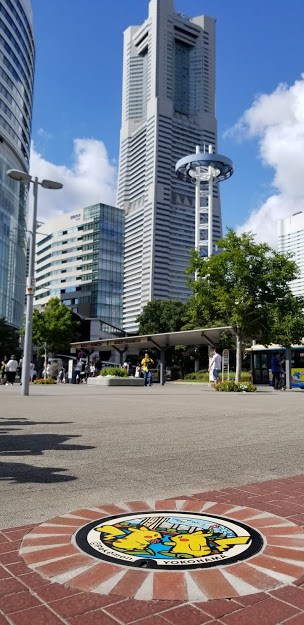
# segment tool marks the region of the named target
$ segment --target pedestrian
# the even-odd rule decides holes
[[[141,367],[140,363],[137,363],[135,370],[135,378],[140,378],[141,376]]]
[[[78,359],[76,363],[74,368],[73,375],[72,383],[75,384],[79,384],[81,380],[82,361],[81,359]]]
[[[57,382],[60,384],[64,384],[65,382],[65,370],[64,366],[61,366],[58,373]]]
[[[132,376],[133,374],[133,366],[131,361],[129,360],[127,364],[127,370],[128,376]]]
[[[94,362],[91,362],[90,365],[90,377],[95,377],[96,370]]]
[[[218,385],[219,381],[219,374],[220,374],[222,358],[220,354],[218,353],[216,348],[215,347],[213,353],[209,366],[209,373],[211,376],[212,381],[213,381],[215,386]]]
[[[20,380],[20,386],[22,383],[22,368],[23,358],[20,358],[18,366],[18,372]]]
[[[30,382],[34,381],[33,380],[33,375],[35,368],[35,366],[33,362],[31,361],[29,366],[30,372]]]
[[[275,352],[272,357],[271,360],[272,381],[272,385],[274,390],[279,390],[280,381],[282,368],[281,365],[280,360],[280,356],[279,352]]]
[[[99,357],[95,362],[95,375],[98,376],[100,371],[102,368],[102,362]]]
[[[52,366],[50,361],[48,361],[46,368],[46,378],[49,379],[52,377]]]
[[[7,380],[6,385],[13,385],[15,380],[16,374],[16,372],[18,368],[18,362],[16,359],[15,355],[12,355],[6,365],[6,374]]]
[[[32,375],[32,380],[30,381],[34,382],[37,378],[37,374],[38,376],[37,371],[35,364],[34,367]]]
[[[5,356],[4,356],[2,361],[1,362],[1,367],[0,371],[1,379],[1,384],[5,384],[6,370],[7,361],[7,357]]]
[[[141,362],[141,365],[144,376],[144,386],[150,385],[149,386],[150,388],[152,385],[152,373],[151,369],[153,368],[154,362],[150,357],[148,352],[146,352],[144,357]]]

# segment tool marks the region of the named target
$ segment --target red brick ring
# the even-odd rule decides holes
[[[232,598],[274,589],[291,583],[304,574],[304,532],[300,527],[285,519],[267,512],[247,507],[201,500],[190,500],[168,499],[166,500],[129,502],[118,505],[104,505],[88,509],[82,509],[51,519],[35,528],[24,538],[20,552],[28,566],[51,581],[84,591],[90,591],[104,595],[110,594],[141,600],[165,600],[204,601],[220,598]],[[204,569],[175,570],[171,571],[130,568],[122,564],[103,561],[81,551],[75,542],[75,535],[81,527],[108,516],[136,512],[150,513],[161,510],[199,513],[227,517],[233,521],[246,524],[261,534],[264,540],[264,549],[245,561]]]

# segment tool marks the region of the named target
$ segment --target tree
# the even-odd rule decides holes
[[[1,351],[0,356],[2,359],[5,355],[9,358],[11,354],[14,354],[19,348],[19,334],[16,329],[15,329],[6,322],[5,318],[0,318],[0,347]]]
[[[33,343],[39,348],[45,348],[50,352],[54,353],[70,351],[70,344],[75,336],[77,322],[73,321],[72,312],[62,301],[55,297],[50,299],[43,310],[41,311],[35,309],[33,315]]]
[[[218,242],[220,253],[207,258],[201,258],[197,251],[193,251],[187,273],[192,274],[197,271],[197,280],[189,278],[189,283],[193,293],[188,306],[188,317],[192,324],[198,326],[208,325],[212,327],[224,325],[233,326],[236,344],[236,380],[240,381],[243,342],[247,339],[257,339],[266,345],[280,340],[283,345],[300,342],[304,334],[304,322],[303,317],[304,299],[295,297],[291,292],[290,282],[298,276],[298,267],[289,255],[277,252],[265,243],[257,244],[252,233],[244,233],[239,236],[230,228],[225,238]]]
[[[147,334],[155,334],[169,332],[178,331],[182,328],[187,308],[185,304],[179,301],[171,300],[152,300],[145,305],[141,314],[137,317],[136,322],[139,323],[139,328],[138,332],[142,335]]]

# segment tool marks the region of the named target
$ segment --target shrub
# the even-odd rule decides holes
[[[252,385],[251,383],[243,382],[237,383],[233,381],[227,381],[225,382],[220,382],[217,386],[216,384],[215,388],[217,391],[228,392],[255,392],[256,390],[256,386]]]
[[[124,368],[116,367],[106,367],[101,370],[101,371],[99,375],[104,376],[126,377],[128,377],[128,373],[127,372]]]
[[[41,378],[40,379],[36,379],[34,382],[34,384],[56,384],[56,380],[52,378],[46,378],[48,379]]]
[[[199,371],[186,374],[184,378],[185,380],[189,380],[201,382],[208,382],[209,380],[209,375],[208,371],[204,370],[199,370]]]
[[[247,371],[242,371],[241,374],[241,382],[251,382],[251,373]],[[233,381],[235,380],[235,373],[233,372],[229,375],[229,379]]]

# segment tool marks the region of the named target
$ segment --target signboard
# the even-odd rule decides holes
[[[230,380],[229,379],[229,351],[228,349],[224,349],[222,353],[222,382]]]
[[[35,279],[33,278],[28,277],[26,283],[26,294],[29,295],[34,295],[35,291]]]
[[[292,387],[304,388],[304,368],[298,367],[296,368],[291,368],[291,383]]]
[[[73,374],[73,359],[69,359],[68,364],[68,379],[71,380],[72,380]]]

